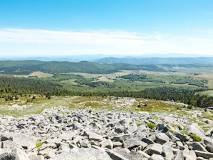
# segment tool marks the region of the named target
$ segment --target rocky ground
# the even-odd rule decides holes
[[[213,160],[213,128],[205,132],[195,124],[189,123],[187,119],[178,117],[172,114],[158,113],[147,113],[143,112],[137,113],[108,111],[104,110],[100,111],[88,109],[74,110],[70,110],[62,108],[45,109],[40,115],[26,116],[21,118],[17,118],[5,116],[0,116],[0,160],[42,160],[46,159],[53,160],[147,160],[200,160],[209,159]]]

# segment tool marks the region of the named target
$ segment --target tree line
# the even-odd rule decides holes
[[[37,94],[46,96],[48,99],[51,96],[67,96],[65,95],[74,96],[106,96],[127,97],[144,98],[160,100],[167,100],[171,101],[180,102],[191,105],[199,107],[204,107],[213,106],[213,97],[206,96],[197,94],[198,90],[187,89],[181,88],[168,87],[148,88],[140,91],[136,90],[130,91],[124,88],[122,88],[115,90],[104,89],[100,90],[82,89],[74,88],[68,90],[56,81],[50,80],[44,80],[36,78],[29,78],[7,77],[0,77],[0,94],[1,98],[4,98],[8,100],[17,99],[17,96],[23,96],[27,94]],[[95,83],[91,85],[96,85]]]

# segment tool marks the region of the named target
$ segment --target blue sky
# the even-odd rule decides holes
[[[31,56],[50,55],[99,54],[114,55],[139,55],[156,53],[163,54],[170,54],[174,53],[184,55],[213,55],[213,28],[213,0],[0,0],[0,56],[18,56],[33,55]]]

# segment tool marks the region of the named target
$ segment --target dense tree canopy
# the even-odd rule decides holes
[[[56,81],[43,79],[33,78],[4,77],[0,76],[0,91],[1,97],[5,97],[8,99],[8,95],[12,95],[15,99],[17,95],[30,94],[36,94],[45,95],[48,97],[52,95],[65,95],[96,96],[113,96],[126,97],[147,98],[161,100],[168,100],[172,101],[181,102],[195,106],[202,107],[207,107],[213,105],[213,97],[202,96],[195,93],[198,91],[188,89],[171,87],[167,87],[147,88],[141,91],[135,90],[130,90],[120,87],[122,88],[114,90],[113,91],[113,86],[109,86],[109,84],[105,82],[97,83],[99,82],[88,82],[84,80],[78,82],[82,85],[89,83],[90,87],[97,87],[97,85],[106,86],[99,90],[94,90],[86,88],[82,89],[74,88],[69,90],[65,88]],[[112,89],[105,89],[111,87]],[[14,98],[9,98],[10,100]]]

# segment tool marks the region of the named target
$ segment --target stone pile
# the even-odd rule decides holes
[[[112,111],[98,111],[86,109],[72,111],[65,108],[55,108],[46,110],[39,115],[18,118],[10,117],[0,117],[0,160],[88,160],[206,160],[204,159],[213,160],[213,130],[211,129],[206,133],[195,124],[191,124],[183,118],[178,117],[174,115],[168,115],[160,113],[152,113],[154,114],[144,113],[116,112]]]

